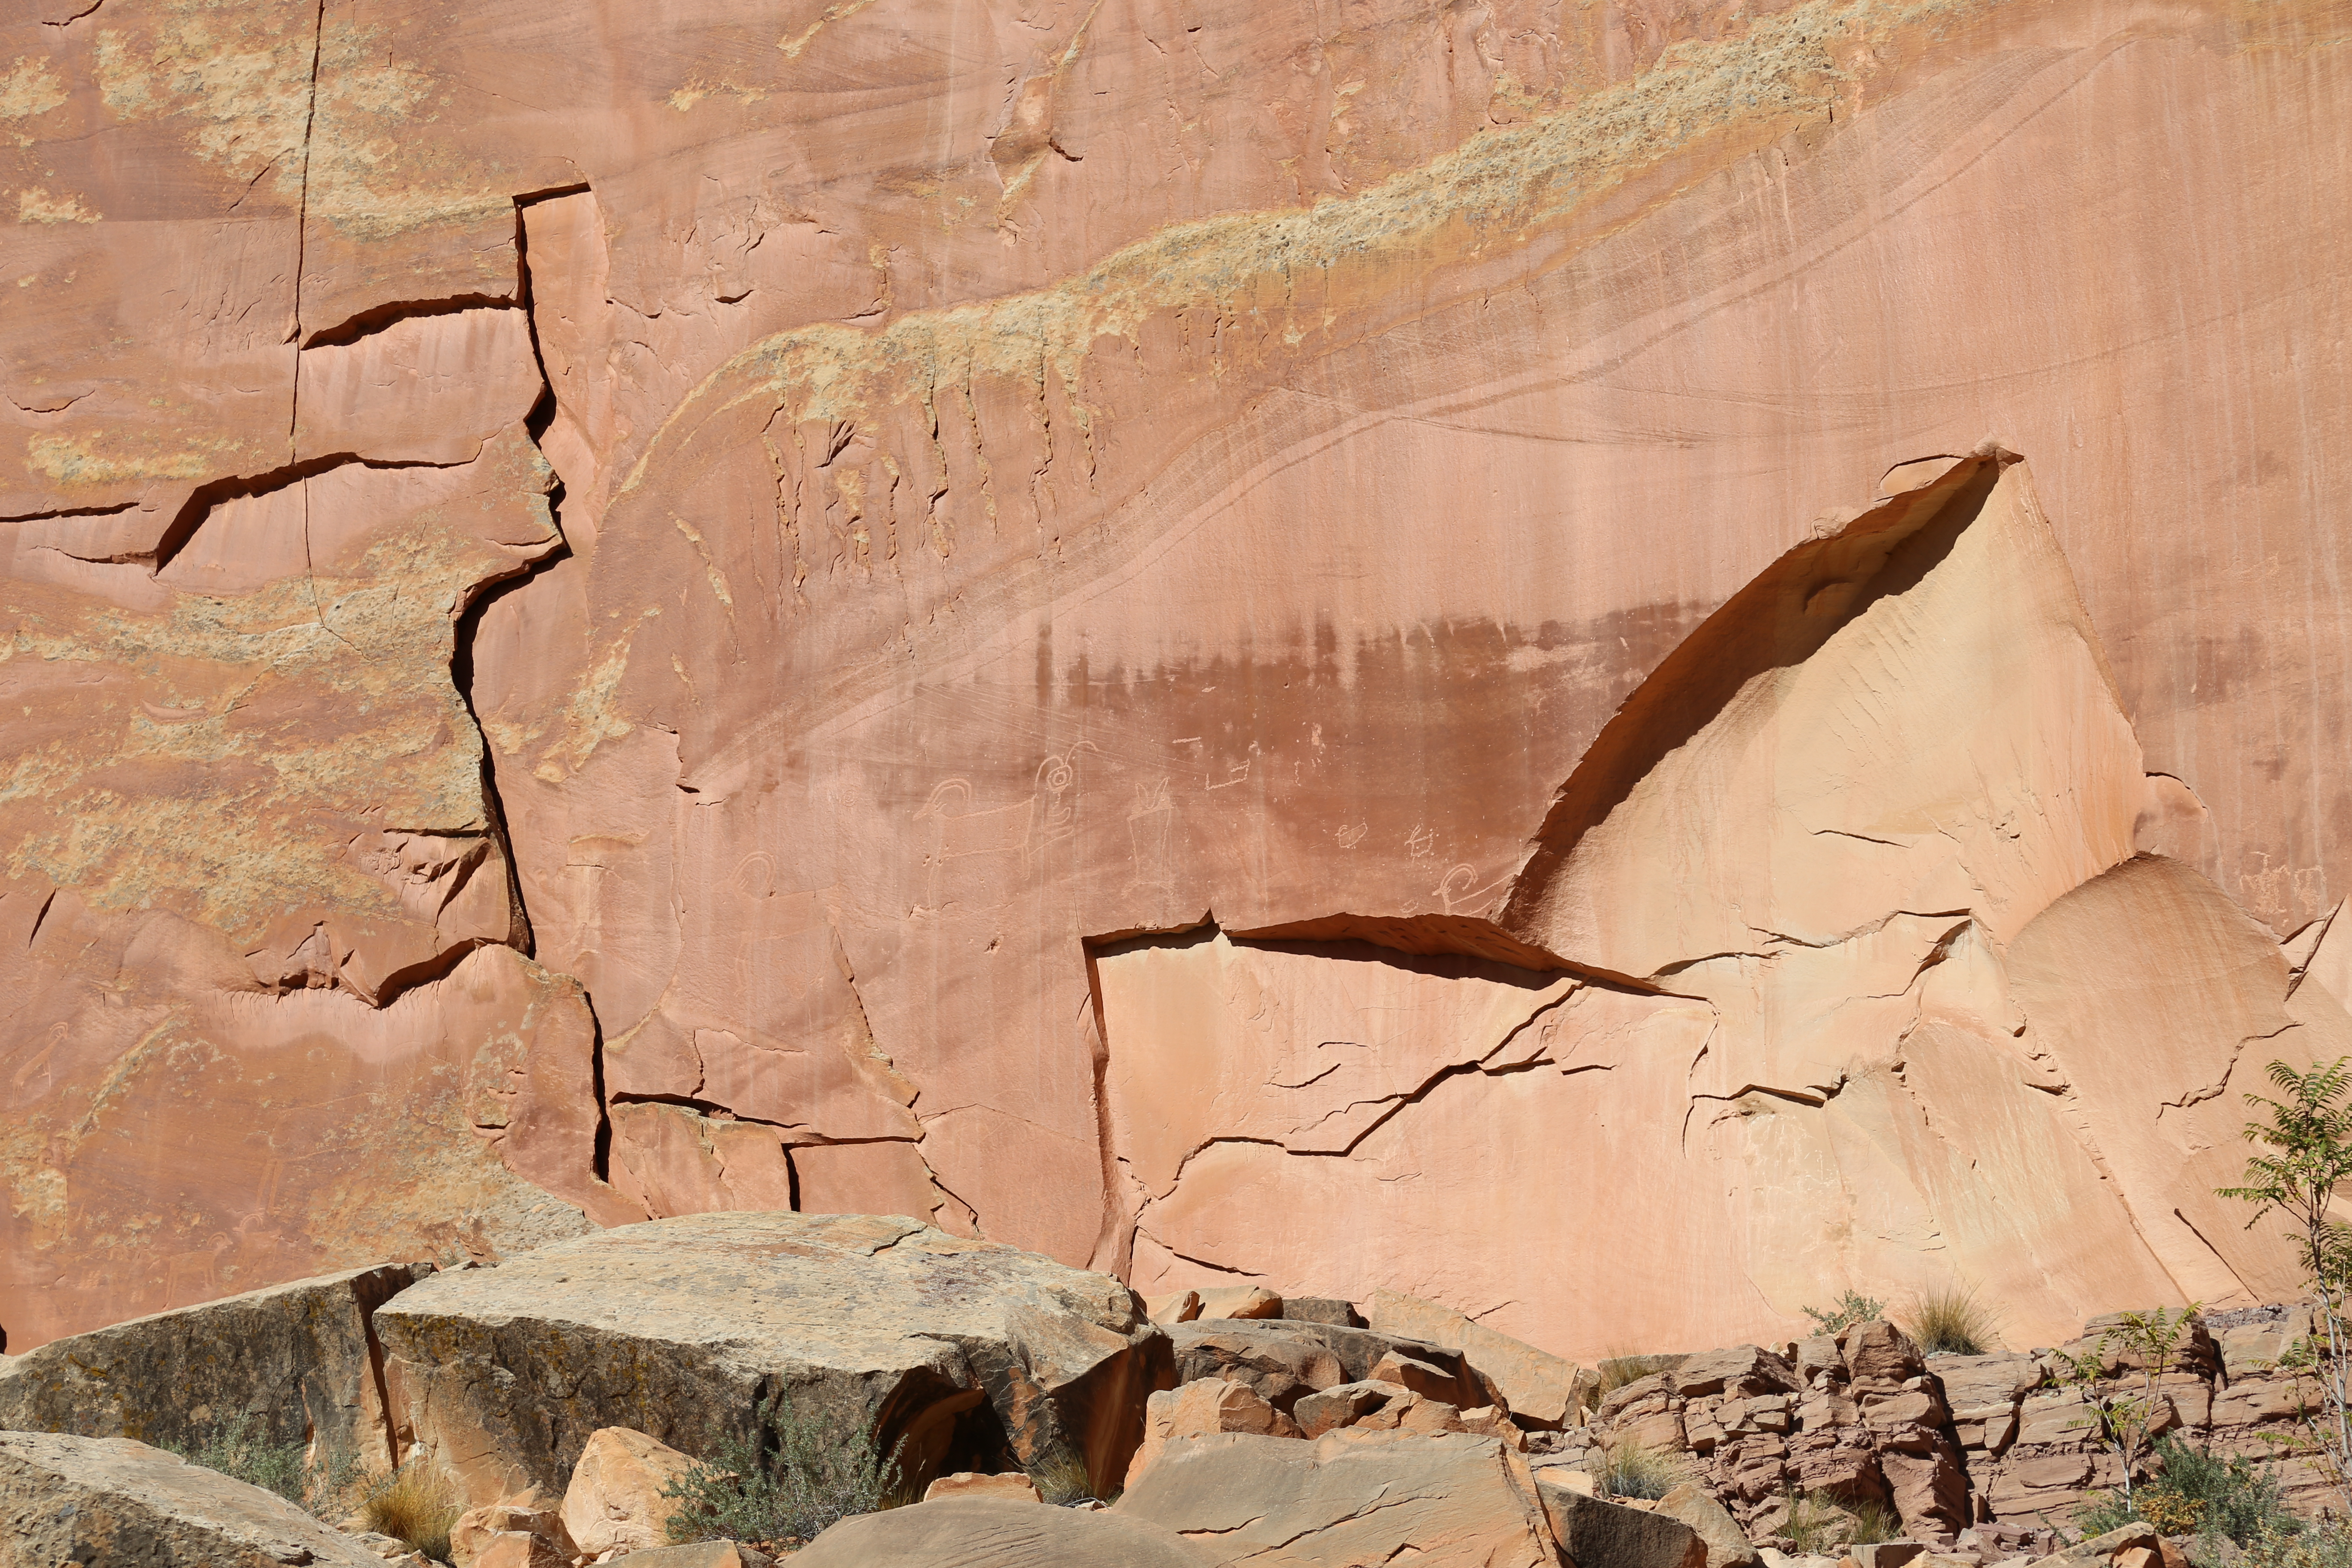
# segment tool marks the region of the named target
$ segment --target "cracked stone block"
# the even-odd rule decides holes
[[[1213,1377],[1187,1383],[1173,1390],[1155,1392],[1147,1402],[1145,1439],[1137,1450],[1128,1472],[1129,1485],[1149,1468],[1171,1440],[1226,1432],[1291,1437],[1302,1436],[1302,1426],[1288,1414],[1271,1405],[1245,1384]]]
[[[134,1438],[152,1445],[193,1448],[234,1422],[249,1422],[252,1435],[269,1443],[300,1445],[327,1459],[352,1461],[377,1472],[393,1465],[394,1414],[385,1408],[373,1313],[433,1270],[432,1264],[387,1263],[264,1289],[58,1340],[0,1362],[0,1428]]]
[[[1687,1522],[1670,1514],[1633,1508],[1595,1497],[1570,1485],[1556,1484],[1538,1471],[1538,1488],[1563,1555],[1577,1566],[1625,1564],[1630,1568],[1706,1568],[1709,1561],[1709,1542]]]
[[[62,1563],[132,1563],[170,1568],[380,1568],[383,1561],[359,1542],[322,1524],[278,1495],[184,1461],[174,1455],[127,1438],[0,1431],[0,1568],[54,1568]]]
[[[1180,1533],[1118,1511],[1093,1512],[986,1498],[950,1497],[844,1520],[793,1555],[794,1568],[866,1568],[887,1562],[896,1568],[960,1568],[981,1563],[1021,1563],[1026,1568],[1089,1568],[1116,1563],[1124,1568],[1202,1568],[1203,1555]],[[704,1568],[704,1564],[680,1562],[674,1568]]]
[[[1433,1561],[1477,1563],[1497,1568],[1551,1568],[1557,1558],[1543,1503],[1527,1463],[1495,1438],[1465,1435],[1405,1436],[1340,1429],[1310,1442],[1232,1434],[1177,1440],[1118,1501],[1112,1514],[1158,1524],[1189,1539],[1206,1562],[1302,1568],[1311,1563],[1389,1562],[1415,1548]]]
[[[945,1470],[1082,1466],[1097,1493],[1116,1486],[1141,1437],[1146,1396],[1172,1382],[1168,1342],[1125,1285],[999,1244],[961,1239],[901,1217],[716,1212],[626,1226],[541,1248],[494,1268],[440,1275],[377,1314],[391,1381],[405,1393],[419,1445],[456,1476],[471,1503],[490,1502],[533,1486],[553,1496],[599,1428],[624,1427],[705,1458],[720,1431],[751,1435],[759,1399],[772,1393],[837,1441],[895,1450],[911,1484]]]
[[[620,1548],[634,1552],[666,1544],[676,1505],[665,1493],[693,1470],[695,1459],[638,1431],[608,1426],[591,1433],[570,1470],[562,1499],[561,1522],[578,1549],[593,1556]]]

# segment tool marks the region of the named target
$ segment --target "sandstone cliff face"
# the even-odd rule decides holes
[[[2343,894],[2347,541],[2327,501],[2347,457],[2344,6],[2134,8],[2099,0],[1710,7],[980,2],[442,8],[392,0],[37,0],[0,23],[0,848],[1,1316],[13,1345],[390,1252],[488,1255],[601,1222],[733,1206],[898,1212],[1175,1287],[1243,1276],[1412,1289],[1559,1350],[1766,1336],[1839,1284],[1978,1279],[2053,1326],[2120,1302],[2279,1295],[2282,1258],[2202,1195],[2229,1163],[2240,1060],[2341,1050],[2352,939],[2321,925]]]
[[[2161,804],[2022,466],[1974,457],[1794,548],[1699,627],[1629,700],[1559,794],[1525,864],[1495,903],[1487,941],[1557,957],[1549,973],[1486,958],[1408,958],[1362,943],[1235,942],[1222,931],[1131,940],[1098,952],[1111,1123],[1141,1289],[1191,1282],[1206,1265],[1322,1288],[1353,1277],[1486,1309],[1493,1326],[1597,1356],[1613,1322],[1691,1343],[1741,1319],[1790,1326],[1839,1274],[1922,1291],[1981,1280],[2028,1342],[2054,1342],[2099,1303],[2147,1292],[2292,1291],[2294,1271],[2213,1190],[2242,1167],[2242,1107],[2224,1092],[2242,1055],[2338,1055],[2352,1022],[2316,989],[2297,1017],[2280,947],[2192,868],[2134,850],[2135,828]],[[1536,1237],[1552,1257],[1606,1264],[1531,1269],[1523,1247]]]

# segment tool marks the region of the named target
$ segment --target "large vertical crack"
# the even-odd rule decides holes
[[[551,551],[517,574],[479,589],[460,616],[455,633],[450,676],[480,739],[481,783],[485,814],[505,863],[511,921],[509,944],[528,956],[535,954],[535,941],[511,835],[498,783],[495,750],[481,722],[474,694],[474,649],[484,613],[492,603],[526,586],[572,554],[562,529],[563,485],[559,476],[545,499],[560,541]],[[534,363],[541,378],[541,393],[524,422],[534,447],[554,418],[556,399],[540,342],[528,246],[527,208],[538,202],[588,190],[581,184],[515,197],[516,299],[524,319]],[[609,1118],[602,1084],[603,1052],[600,1025],[595,1053],[599,1124],[597,1160],[600,1176],[609,1153]]]
[[[1087,942],[1083,946],[1093,1026],[1091,1045],[1091,1079],[1101,1184],[1101,1216],[1087,1266],[1124,1280],[1130,1276],[1136,1224],[1129,1222],[1118,1198],[1118,1171],[1108,1081],[1109,1056],[1102,986],[1095,944]]]
[[[307,258],[308,197],[320,68],[322,53],[325,0],[318,0],[314,18],[313,51],[302,142],[302,164],[298,211],[297,257],[294,281],[292,330],[287,341],[299,345],[300,342],[302,290]],[[289,402],[289,458],[295,450],[295,433],[299,421],[299,363]]]

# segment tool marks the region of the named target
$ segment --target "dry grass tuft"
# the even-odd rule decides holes
[[[1784,1517],[1773,1527],[1775,1533],[1790,1542],[1799,1555],[1838,1555],[1844,1547],[1876,1543],[1902,1538],[1902,1520],[1885,1505],[1874,1501],[1843,1504],[1824,1492],[1790,1489],[1783,1495]]]
[[[1028,1470],[1044,1501],[1052,1505],[1066,1505],[1094,1499],[1093,1481],[1083,1455],[1064,1447],[1055,1450]]]
[[[1922,1294],[1916,1299],[1907,1330],[1924,1352],[1972,1355],[1988,1353],[1998,1342],[1997,1315],[1979,1300],[1975,1289],[1955,1286]]]
[[[1608,1497],[1658,1500],[1685,1479],[1681,1466],[1673,1457],[1630,1439],[1619,1439],[1606,1449],[1605,1467],[1600,1479]]]
[[[1846,1510],[1850,1522],[1844,1533],[1844,1543],[1851,1545],[1873,1544],[1901,1539],[1903,1531],[1902,1521],[1891,1509],[1874,1501],[1866,1501],[1848,1506]]]
[[[450,1531],[462,1510],[441,1478],[422,1460],[415,1459],[383,1479],[363,1499],[359,1511],[369,1529],[398,1540],[438,1563],[449,1560]]]
[[[1790,1542],[1799,1555],[1828,1554],[1831,1549],[1843,1545],[1847,1521],[1844,1512],[1830,1499],[1816,1490],[1799,1493],[1792,1489],[1786,1498],[1786,1516],[1777,1531]]]

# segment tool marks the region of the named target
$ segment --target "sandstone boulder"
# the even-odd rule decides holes
[[[426,1568],[431,1562],[401,1540],[376,1531],[352,1528],[358,1521],[347,1521],[343,1531],[352,1540],[380,1559],[397,1563],[403,1568]]]
[[[2242,1321],[2231,1322],[2217,1335],[2217,1348],[2230,1381],[2254,1375],[2272,1370],[2298,1339],[2310,1331],[2310,1309],[2298,1306],[2271,1310],[2258,1310]]]
[[[1285,1297],[1282,1317],[1286,1321],[1316,1322],[1358,1329],[1367,1328],[1368,1324],[1352,1301],[1334,1298]]]
[[[732,1541],[714,1541],[628,1553],[631,1568],[772,1568],[775,1560],[751,1547]]]
[[[1185,1323],[1171,1330],[1175,1378],[1180,1384],[1213,1377],[1246,1384],[1277,1408],[1289,1409],[1303,1394],[1351,1381],[1346,1360],[1326,1341],[1324,1325],[1221,1321]],[[1369,1352],[1356,1376],[1368,1375],[1372,1361],[1386,1346],[1360,1347]]]
[[[1357,1421],[1392,1404],[1412,1398],[1411,1391],[1399,1384],[1373,1380],[1366,1380],[1335,1386],[1300,1397],[1291,1412],[1302,1436],[1312,1438],[1337,1428],[1354,1425]]]
[[[59,1340],[0,1363],[0,1428],[131,1437],[152,1444],[193,1447],[226,1421],[247,1416],[269,1442],[305,1444],[322,1458],[354,1458],[370,1469],[387,1468],[394,1458],[372,1313],[433,1268],[430,1264],[386,1264],[301,1280],[141,1318]]]
[[[1170,1331],[1179,1383],[1213,1376],[1246,1382],[1272,1404],[1287,1411],[1302,1393],[1371,1378],[1385,1356],[1401,1355],[1434,1371],[1450,1384],[1450,1392],[1437,1395],[1460,1408],[1485,1403],[1486,1394],[1458,1352],[1384,1333],[1326,1323],[1286,1321],[1226,1321],[1184,1324]]]
[[[1194,1321],[1201,1316],[1202,1303],[1199,1292],[1186,1289],[1155,1299],[1147,1304],[1148,1313],[1153,1321],[1165,1325]]]
[[[2041,1362],[2032,1356],[2014,1353],[1969,1357],[1937,1356],[1931,1363],[1963,1448],[2000,1452],[2015,1435],[2017,1412],[2023,1398],[2041,1385],[2047,1373]]]
[[[1198,1317],[1202,1320],[1278,1320],[1284,1316],[1283,1298],[1263,1287],[1228,1287],[1212,1289],[1199,1292],[1201,1304]]]
[[[1518,1426],[1556,1428],[1567,1425],[1597,1384],[1597,1376],[1564,1358],[1538,1349],[1444,1306],[1385,1289],[1375,1292],[1366,1303],[1365,1319],[1370,1328],[1460,1352],[1479,1382],[1498,1396]]]
[[[147,1568],[382,1568],[382,1560],[358,1542],[324,1525],[278,1497],[131,1439],[0,1431],[0,1568],[55,1568],[69,1563]]]
[[[1577,1568],[1706,1568],[1708,1547],[1699,1534],[1680,1519],[1597,1498],[1585,1489],[1558,1482],[1538,1471],[1538,1490],[1563,1556]]]
[[[1795,1393],[1801,1388],[1795,1369],[1784,1357],[1749,1343],[1691,1355],[1665,1374],[1666,1383],[1677,1395],[1686,1398],[1717,1395],[1738,1398],[1774,1393]]]
[[[1118,1511],[1087,1511],[979,1498],[950,1498],[848,1519],[833,1525],[790,1560],[793,1568],[1202,1568],[1204,1557],[1173,1531]]]
[[[540,1506],[534,1501],[492,1503],[465,1511],[450,1527],[450,1562],[453,1568],[467,1568],[488,1554],[492,1544],[499,1537],[519,1534],[536,1538],[542,1545],[538,1554],[563,1563],[581,1552],[559,1510]],[[527,1558],[534,1549],[527,1546],[523,1549]]]
[[[485,1533],[478,1537],[465,1561],[453,1560],[452,1568],[568,1568],[571,1560],[543,1536],[525,1531],[509,1531]]]
[[[942,1471],[1081,1463],[1097,1491],[1116,1483],[1141,1436],[1145,1396],[1170,1382],[1168,1342],[1124,1285],[998,1244],[961,1239],[900,1217],[740,1213],[701,1215],[625,1226],[541,1248],[495,1269],[444,1275],[412,1290],[377,1316],[393,1377],[407,1391],[418,1436],[481,1502],[535,1485],[552,1491],[600,1427],[625,1426],[689,1453],[705,1452],[722,1430],[750,1436],[763,1392],[787,1391],[763,1418],[815,1424],[832,1441],[898,1451],[908,1482],[919,1487]]]
[[[1291,1416],[1271,1405],[1246,1384],[1216,1377],[1183,1384],[1179,1389],[1154,1393],[1148,1403],[1145,1437],[1128,1470],[1129,1486],[1148,1468],[1171,1439],[1231,1432],[1296,1438],[1302,1432]]]
[[[2157,1551],[2161,1539],[2154,1527],[2139,1521],[2095,1536],[2036,1560],[2035,1568],[2090,1568],[2094,1564],[2115,1562],[2135,1550]]]
[[[1385,1352],[1371,1369],[1370,1380],[1399,1384],[1426,1399],[1452,1401],[1458,1405],[1468,1401],[1456,1373],[1451,1369],[1433,1363],[1401,1347]]]
[[[2181,1324],[2182,1309],[2168,1304],[2161,1309],[2176,1339],[2166,1362],[2170,1371],[2212,1376],[2224,1363],[2219,1347],[2202,1314]],[[2144,1354],[2131,1346],[2125,1320],[2129,1316],[2150,1317],[2158,1308],[2142,1308],[2134,1311],[2117,1310],[2096,1315],[2084,1321],[2081,1340],[2095,1342],[2104,1337],[2115,1351],[2118,1371],[2137,1372],[2145,1363]]]
[[[1490,1405],[1459,1411],[1461,1429],[1472,1433],[1496,1436],[1515,1451],[1525,1452],[1528,1447],[1527,1435],[1502,1407]]]
[[[1836,1336],[1850,1374],[1857,1383],[1867,1381],[1896,1384],[1924,1373],[1927,1364],[1916,1342],[1896,1324],[1881,1319],[1855,1324]]]
[[[1255,1568],[1306,1568],[1308,1564],[1386,1563],[1399,1559],[1507,1568],[1551,1568],[1555,1559],[1544,1510],[1526,1463],[1493,1438],[1462,1435],[1364,1438],[1342,1430],[1307,1443],[1236,1434],[1174,1441],[1117,1503],[1114,1513],[1155,1523],[1183,1535],[1213,1564],[1248,1563]]]
[[[1847,1553],[1853,1558],[1859,1568],[1906,1568],[1930,1553],[1927,1543],[1916,1541],[1898,1540],[1886,1542],[1852,1545],[1846,1548]]]
[[[1347,1429],[1360,1436],[1388,1431],[1423,1436],[1464,1432],[1468,1429],[1460,1411],[1451,1404],[1408,1393],[1348,1423]],[[1507,1440],[1506,1447],[1517,1451],[1519,1445]]]
[[[664,1492],[694,1468],[692,1458],[640,1432],[622,1427],[605,1427],[591,1433],[572,1468],[560,1509],[562,1523],[579,1551],[593,1556],[616,1548],[634,1552],[667,1543],[667,1527],[677,1505]]]
[[[1693,1483],[1685,1482],[1669,1489],[1658,1501],[1658,1511],[1678,1520],[1692,1529],[1706,1545],[1706,1568],[1754,1568],[1759,1561],[1756,1550],[1726,1509],[1707,1490]],[[1888,1564],[1885,1568],[1900,1568],[1900,1564]]]
[[[1043,1500],[1034,1480],[1022,1471],[993,1474],[958,1472],[932,1480],[923,1495],[922,1501],[932,1501],[946,1498],[991,1498],[1007,1501],[1038,1503]],[[1147,1433],[1146,1449],[1150,1443]],[[1139,1449],[1139,1458],[1146,1450]]]

